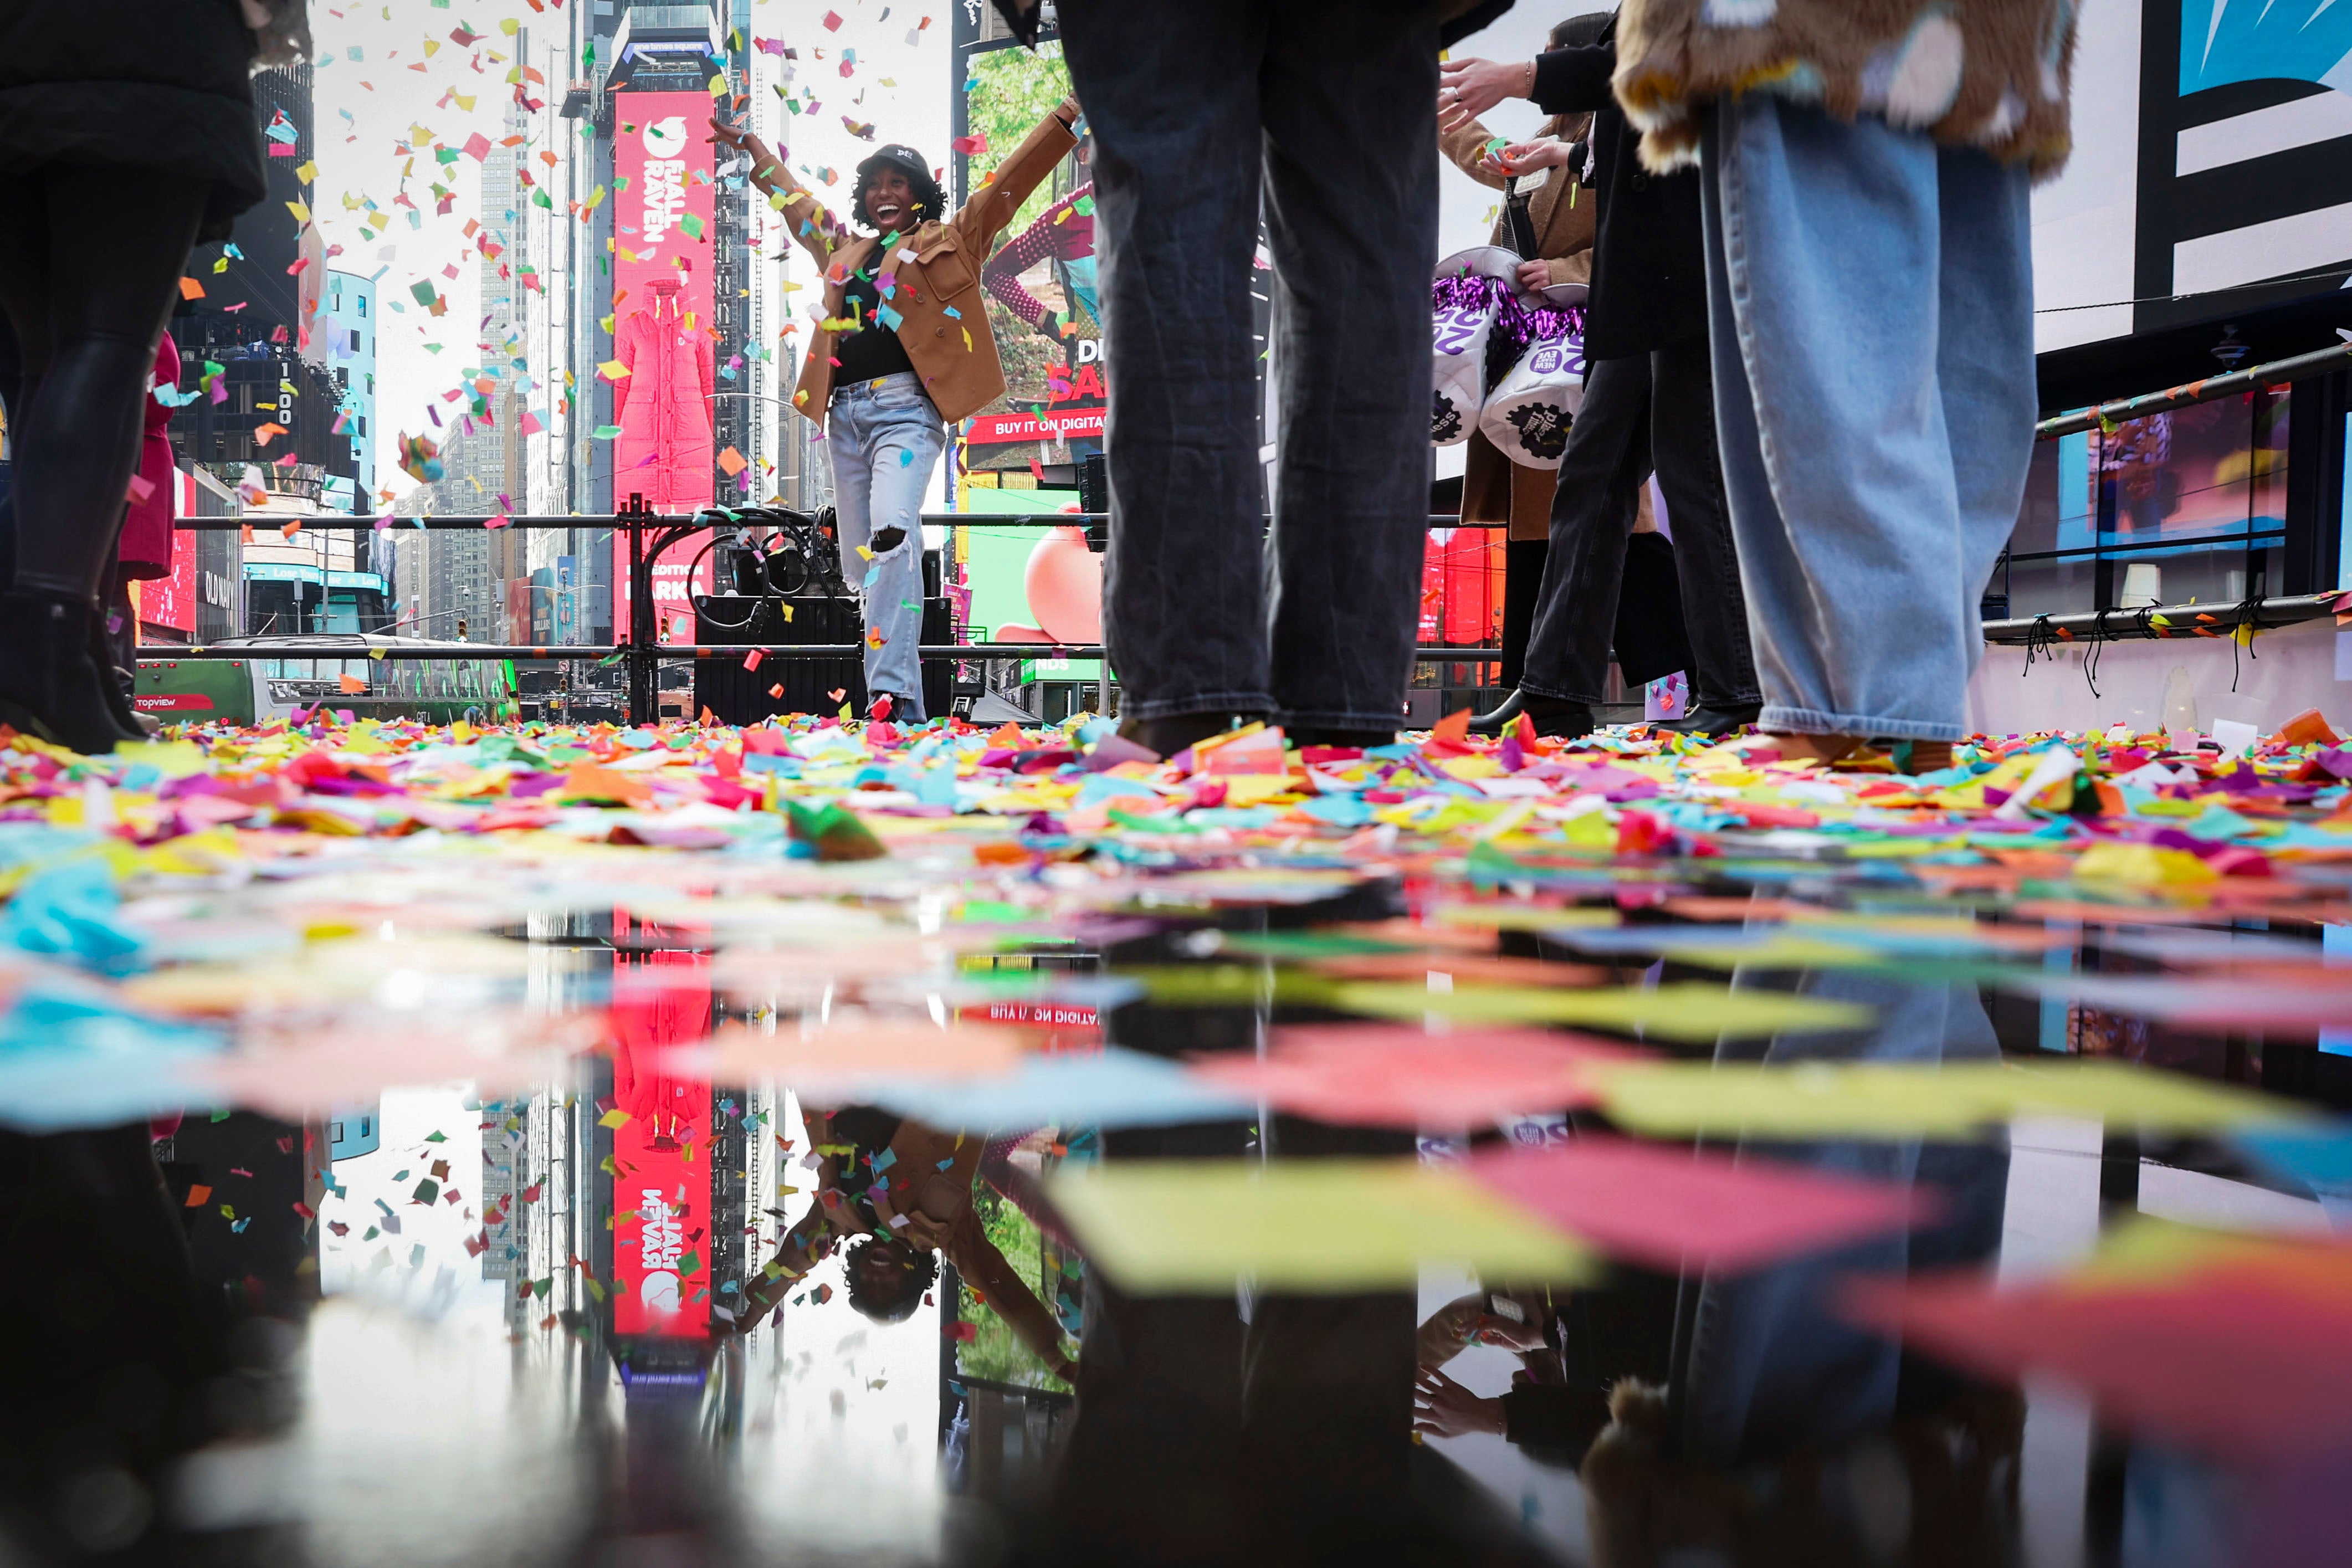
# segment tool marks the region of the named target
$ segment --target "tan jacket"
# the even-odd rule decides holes
[[[1582,262],[1574,268],[1553,267],[1553,282],[1590,281],[1590,252],[1594,243],[1597,204],[1591,191],[1579,188],[1570,170],[1555,170],[1529,198],[1529,216],[1537,244],[1537,258],[1558,262],[1582,256]],[[1479,166],[1483,152],[1496,134],[1473,118],[1450,132],[1440,131],[1442,153],[1473,180],[1500,191],[1505,182]],[[1538,134],[1572,142],[1586,134],[1591,116],[1555,117],[1542,127]],[[1513,244],[1507,215],[1498,209],[1489,243],[1508,247]]]
[[[1554,470],[1517,466],[1475,429],[1467,441],[1461,516],[1465,521],[1508,522],[1507,537],[1515,541],[1547,540],[1557,475]],[[1552,283],[1590,282],[1597,204],[1590,191],[1580,189],[1569,170],[1556,170],[1529,198],[1529,216],[1538,257],[1549,262]],[[1480,155],[1495,134],[1474,119],[1439,135],[1443,153],[1473,179],[1499,190],[1504,181],[1479,167]],[[1540,133],[1572,141],[1587,133],[1590,115],[1548,121]],[[1513,243],[1507,215],[1498,212],[1490,242],[1509,247]]]
[[[952,422],[972,415],[1003,393],[1006,384],[980,287],[981,269],[1021,204],[1076,143],[1071,128],[1080,110],[1072,98],[1052,111],[998,167],[994,177],[947,221],[927,220],[898,242],[882,274],[894,274],[898,287],[886,302],[903,318],[895,329],[917,374],[944,419]],[[827,321],[842,318],[846,277],[872,263],[878,237],[850,238],[836,227],[813,194],[793,182],[779,160],[776,178],[791,195],[782,213],[790,229],[824,273],[823,309]],[[793,403],[799,411],[823,427],[832,389],[835,332],[820,325],[813,332]]]

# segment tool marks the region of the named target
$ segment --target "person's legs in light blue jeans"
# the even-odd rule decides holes
[[[827,437],[834,465],[835,499],[845,574],[862,604],[866,629],[864,664],[868,700],[887,692],[894,698],[893,722],[919,722],[926,717],[918,652],[922,615],[921,502],[945,443],[940,416],[913,374],[900,374],[837,389],[830,405]]]
[[[1978,602],[2021,504],[2036,417],[2027,172],[1867,118],[1843,124],[1817,109],[1759,93],[1717,104],[1706,127],[1704,197],[1717,402],[1727,486],[1764,701],[1760,726],[1773,731],[1951,742],[1963,736],[1966,684],[1981,652]]]

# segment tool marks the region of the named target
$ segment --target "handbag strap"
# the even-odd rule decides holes
[[[1513,175],[1507,178],[1504,207],[1513,248],[1523,260],[1535,259],[1538,247],[1530,207],[1530,197],[1518,189],[1518,176]]]

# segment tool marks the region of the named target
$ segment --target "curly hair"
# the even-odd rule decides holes
[[[912,167],[896,159],[877,159],[874,167],[861,174],[852,202],[851,217],[859,226],[872,232],[879,229],[866,209],[866,196],[875,176],[883,166],[898,169],[907,176],[910,189],[913,217],[937,219],[944,217],[945,198],[943,190],[925,168]]]
[[[873,1321],[887,1323],[901,1321],[911,1315],[926,1292],[931,1289],[938,1279],[940,1268],[937,1253],[898,1240],[886,1241],[863,1237],[846,1248],[842,1261],[845,1284],[850,1306]],[[871,1288],[859,1265],[869,1248],[888,1247],[908,1256],[888,1289],[877,1292]]]

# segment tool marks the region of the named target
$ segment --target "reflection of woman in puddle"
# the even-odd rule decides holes
[[[854,1106],[832,1111],[803,1107],[812,1142],[820,1156],[816,1207],[789,1232],[768,1270],[749,1290],[741,1327],[751,1327],[845,1237],[854,1237],[844,1258],[844,1277],[851,1306],[874,1321],[897,1322],[911,1315],[938,1280],[938,1254],[943,1252],[961,1279],[1055,1375],[1073,1381],[1076,1368],[1063,1352],[1059,1323],[985,1235],[971,1199],[986,1145],[982,1140],[938,1131],[870,1107]]]

